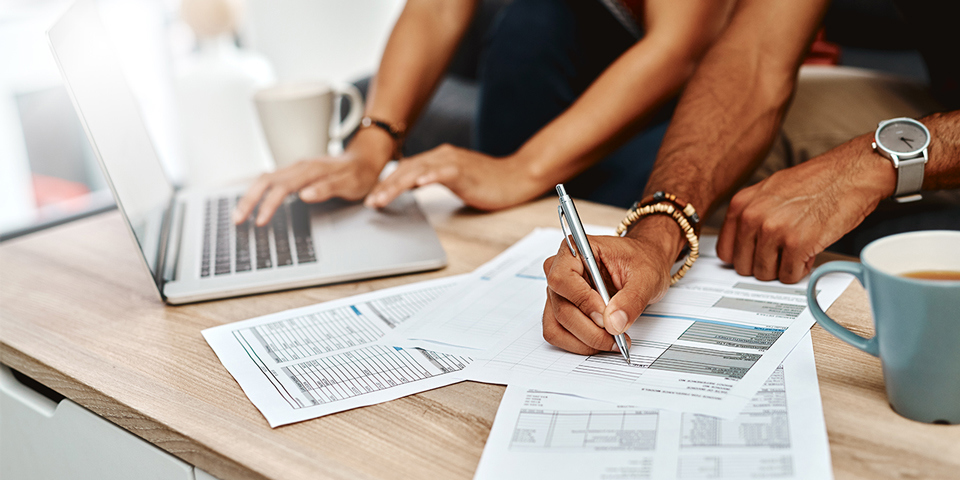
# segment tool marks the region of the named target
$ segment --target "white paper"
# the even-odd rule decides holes
[[[288,424],[350,409],[383,402],[462,381],[460,375],[470,362],[469,358],[413,348],[398,348],[382,341],[383,336],[444,292],[451,289],[464,276],[457,276],[386,289],[207,329],[202,333],[221,361],[272,427]]]
[[[815,321],[806,308],[805,283],[790,286],[777,282],[762,282],[738,275],[706,250],[693,268],[630,328],[632,365],[626,364],[618,352],[586,356],[567,353],[543,341],[541,321],[545,300],[545,279],[541,265],[546,256],[554,254],[563,237],[559,229],[543,229],[534,232],[470,276],[391,335],[393,344],[426,348],[451,353],[472,355],[475,361],[466,378],[491,383],[522,384],[543,389],[614,400],[618,402],[730,417],[737,415]],[[848,285],[850,277],[827,277],[820,281],[818,299],[826,309]]]
[[[398,345],[421,346],[464,355],[476,355],[494,346],[505,336],[526,325],[530,307],[538,300],[542,311],[546,283],[541,264],[547,257],[556,254],[562,238],[561,230],[538,228],[497,256],[477,269],[456,287],[418,313],[413,321],[391,332],[389,339]],[[588,233],[596,235],[614,233],[610,228],[586,226]],[[501,280],[514,275],[533,282],[513,282]],[[538,287],[542,290],[531,295],[530,289]]]
[[[731,420],[688,413],[614,404],[565,394],[543,392],[515,385],[509,386],[503,398],[474,479],[544,478],[585,480],[594,479],[743,479],[747,478],[832,479],[830,454],[821,405],[810,336],[806,335],[796,348],[770,376],[743,411]]]

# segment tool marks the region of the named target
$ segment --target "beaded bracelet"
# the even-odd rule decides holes
[[[664,202],[664,201],[672,203],[676,208],[680,209],[687,218],[697,235],[699,236],[700,218],[692,204],[684,201],[675,195],[667,192],[659,191],[640,201],[638,205],[642,207],[647,205]]]
[[[663,192],[657,192],[652,198],[634,204],[619,225],[616,231],[619,236],[624,236],[629,228],[642,217],[653,214],[665,214],[674,219],[684,233],[689,249],[683,264],[676,273],[671,276],[671,286],[680,280],[691,267],[699,256],[699,240],[695,227],[699,222],[699,217],[691,204],[682,202],[674,195]]]

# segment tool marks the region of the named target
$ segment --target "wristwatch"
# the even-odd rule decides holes
[[[928,148],[930,141],[930,132],[922,123],[910,118],[902,117],[881,121],[875,133],[875,140],[872,144],[872,148],[881,155],[891,160],[897,172],[897,181],[893,198],[900,203],[910,202],[922,199],[920,192],[923,181],[924,167],[928,160]]]

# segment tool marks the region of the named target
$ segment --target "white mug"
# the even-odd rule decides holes
[[[265,136],[273,157],[276,168],[282,168],[304,159],[314,158],[326,155],[331,140],[341,141],[357,127],[362,117],[363,103],[359,90],[351,85],[332,85],[322,82],[305,82],[293,84],[284,84],[260,90],[253,96]],[[333,118],[340,110],[335,107],[344,95],[350,99],[349,115],[341,122]]]

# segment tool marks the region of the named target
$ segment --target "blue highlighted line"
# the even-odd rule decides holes
[[[516,277],[530,279],[538,280],[542,280],[545,281],[547,277],[543,276],[521,274],[517,273],[519,274],[515,274]]]
[[[352,305],[351,304],[351,308],[358,316],[362,316],[361,312],[358,310],[356,306]]]
[[[771,331],[783,332],[787,329],[779,328],[770,328],[754,326],[748,326],[740,324],[735,324],[727,322],[691,317],[670,315],[643,313],[641,317],[646,316],[650,317],[665,318],[688,320],[691,321],[708,323],[733,327],[756,330]]]

